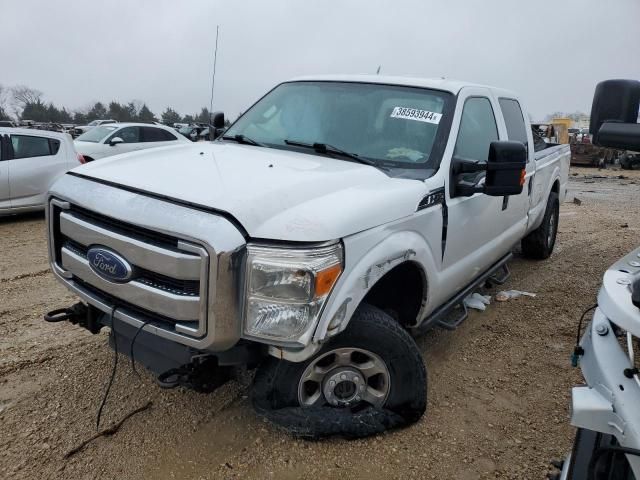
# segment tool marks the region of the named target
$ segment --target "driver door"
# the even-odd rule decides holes
[[[503,205],[503,197],[493,197],[479,192],[469,197],[453,196],[447,201],[448,213],[448,225],[446,235],[446,247],[443,259],[443,268],[452,270],[456,290],[462,289],[506,253],[512,245],[503,244],[504,225],[500,218]],[[462,108],[457,131],[452,130],[450,138],[456,138],[453,156],[486,163],[491,142],[506,139],[500,132],[497,114],[499,108],[488,89],[476,87],[461,90],[457,108]],[[480,185],[484,183],[484,173],[465,174],[465,180]],[[448,177],[449,187],[456,179],[451,172]],[[449,195],[454,195],[454,188],[448,188]]]

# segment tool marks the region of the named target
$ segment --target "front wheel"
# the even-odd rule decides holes
[[[552,253],[555,245],[559,220],[559,200],[558,196],[555,192],[551,192],[549,196],[542,224],[535,230],[526,236],[521,243],[523,253],[526,257],[540,260],[548,258]]]
[[[391,317],[376,307],[364,304],[359,307],[346,330],[332,339],[312,358],[304,362],[296,363],[270,358],[259,368],[254,380],[252,399],[257,412],[295,435],[310,438],[339,435],[351,438],[367,436],[415,422],[422,416],[426,409],[427,375],[420,351],[411,336]]]

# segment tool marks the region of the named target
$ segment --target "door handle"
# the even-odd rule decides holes
[[[529,178],[528,187],[528,196],[531,196],[532,192],[532,187],[533,175]]]

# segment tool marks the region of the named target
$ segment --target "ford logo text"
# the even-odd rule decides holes
[[[96,274],[109,281],[116,282],[127,282],[133,277],[133,268],[124,258],[115,252],[106,248],[98,246],[90,247],[87,253],[87,257],[90,267]]]

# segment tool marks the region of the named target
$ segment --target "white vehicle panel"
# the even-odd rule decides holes
[[[0,186],[0,214],[43,209],[47,192],[56,179],[67,171],[78,165],[78,159],[70,135],[40,130],[24,129],[0,129],[0,135],[5,135],[8,142],[18,142],[20,137],[35,137],[43,139],[53,139],[61,143],[58,150],[54,155],[30,156],[19,158],[10,158],[0,161],[0,182],[4,187]]]

